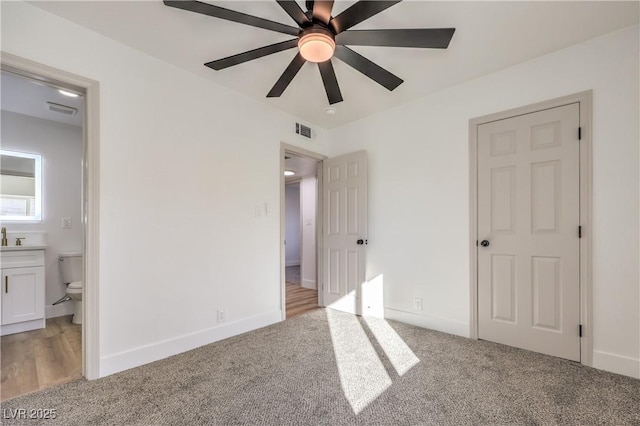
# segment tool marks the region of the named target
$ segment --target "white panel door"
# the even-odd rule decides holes
[[[30,267],[26,268],[10,268],[2,270],[2,325],[4,325],[44,318],[44,271],[44,267]]]
[[[323,161],[323,290],[324,306],[351,313],[361,314],[361,287],[365,280],[365,251],[367,235],[367,156],[365,151],[360,151]]]
[[[479,125],[478,130],[478,330],[479,338],[577,361],[580,357],[579,318],[579,138],[579,103],[564,106]]]

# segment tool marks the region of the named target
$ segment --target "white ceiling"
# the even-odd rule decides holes
[[[164,6],[160,0],[147,1],[33,1],[34,5],[187,70],[325,128],[332,128],[407,102],[441,89],[637,23],[639,19],[639,2],[551,1],[522,1],[506,2],[406,1],[389,8],[352,29],[456,27],[456,31],[448,50],[375,47],[353,47],[356,51],[405,80],[395,91],[390,92],[337,59],[332,60],[345,101],[335,105],[337,113],[331,116],[325,114],[328,103],[316,64],[306,63],[281,98],[265,98],[267,93],[295,55],[294,49],[278,53],[224,70],[215,71],[205,67],[203,63],[292,38],[286,35]],[[295,26],[290,17],[273,1],[210,1],[217,5]],[[336,15],[354,2],[336,1],[332,15]]]
[[[295,172],[295,175],[284,178],[286,182],[295,181],[303,177],[316,176],[317,172],[318,161],[310,158],[296,156],[292,154],[287,153],[285,157],[285,170],[290,170]]]
[[[58,89],[40,82],[10,74],[3,71],[0,75],[0,93],[1,99],[0,103],[1,109],[22,114],[71,125],[76,126],[82,126],[84,103],[83,97],[72,98],[61,94]],[[50,111],[47,107],[47,102],[52,102],[58,104],[78,109],[74,115],[67,115],[62,113]]]

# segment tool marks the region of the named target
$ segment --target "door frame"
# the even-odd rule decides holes
[[[85,114],[83,126],[83,142],[84,148],[82,181],[83,202],[82,209],[84,262],[83,267],[84,280],[82,334],[82,375],[90,380],[100,378],[99,324],[99,183],[99,82],[75,74],[4,52],[0,52],[0,69],[40,81],[85,93]]]
[[[581,129],[579,169],[580,177],[580,203],[579,212],[582,229],[582,237],[579,242],[580,276],[579,282],[580,296],[580,323],[582,327],[582,337],[580,343],[580,362],[588,366],[592,366],[592,345],[593,341],[592,318],[592,201],[592,90],[578,93],[470,119],[469,124],[469,208],[470,220],[469,245],[470,267],[470,338],[478,340],[478,259],[477,235],[478,169],[478,130],[479,125],[575,103],[579,103],[579,125]]]
[[[318,294],[318,305],[323,308],[324,302],[322,294],[323,277],[322,258],[322,220],[317,220],[322,217],[322,199],[323,169],[323,161],[327,156],[293,145],[281,141],[280,150],[280,270],[281,292],[281,302],[282,320],[286,320],[286,269],[285,265],[286,261],[285,256],[285,179],[284,175],[285,167],[285,154],[289,153],[294,155],[313,159],[318,161],[317,174],[316,199],[316,287]]]

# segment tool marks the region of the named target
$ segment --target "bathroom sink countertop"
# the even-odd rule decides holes
[[[15,246],[1,246],[0,248],[0,252],[13,251],[35,250],[39,250],[46,249],[48,245],[27,245],[17,246],[13,245]]]

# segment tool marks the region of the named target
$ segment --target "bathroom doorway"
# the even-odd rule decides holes
[[[97,182],[97,172],[88,165],[97,163],[97,83],[80,77],[11,55],[2,53],[1,92],[2,135],[1,196],[12,201],[3,205],[1,224],[8,237],[3,241],[2,256],[3,288],[1,338],[2,400],[83,378],[97,378],[97,335],[96,308],[97,284],[94,273],[97,265],[90,261],[95,258],[97,241],[88,235],[95,235],[96,225],[92,219],[97,211],[97,193],[92,189]],[[22,155],[37,157],[38,171],[20,169]],[[33,265],[14,263],[25,254],[33,260]],[[37,181],[37,191],[19,183]],[[19,217],[23,205],[27,214],[38,213],[33,217]],[[8,204],[15,208],[5,209]]]
[[[319,234],[318,230],[320,225],[318,221],[319,203],[318,199],[321,169],[321,156],[297,148],[289,147],[284,149],[282,158],[283,188],[282,216],[283,226],[283,253],[282,257],[284,282],[283,292],[284,296],[283,311],[285,318],[291,318],[321,306],[318,289],[319,278],[318,259],[320,254],[318,250]]]

